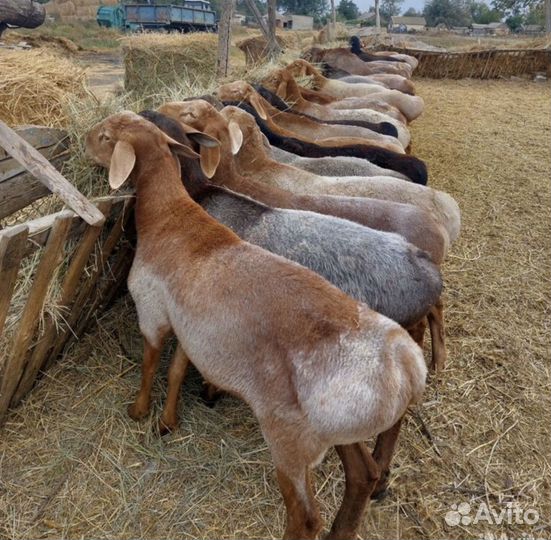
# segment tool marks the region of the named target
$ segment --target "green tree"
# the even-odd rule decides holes
[[[473,22],[480,24],[488,24],[492,22],[499,22],[503,18],[503,14],[494,8],[490,8],[484,1],[471,0],[468,5],[469,11],[472,18]]]
[[[527,15],[530,11],[539,9],[544,10],[544,0],[492,0],[492,4],[494,8],[508,16],[517,15]]]
[[[428,25],[433,26],[443,23],[449,28],[455,26],[467,26],[473,21],[467,5],[461,0],[429,0],[425,5],[423,12]]]
[[[521,28],[524,23],[524,16],[520,14],[515,14],[517,15],[511,15],[507,17],[505,21],[506,23],[513,32]]]
[[[327,0],[278,0],[278,7],[284,11],[288,11],[294,14],[314,16],[314,18],[318,19],[326,13],[327,9]]]
[[[404,0],[381,0],[380,7],[380,13],[381,17],[387,21],[393,16],[395,16],[399,14],[401,10],[401,6]]]
[[[542,4],[534,6],[530,9],[525,18],[525,24],[538,25],[545,26],[545,11],[543,3]]]
[[[351,0],[340,0],[336,10],[338,15],[344,20],[348,20],[357,19],[359,15],[359,10],[357,5]]]
[[[417,11],[414,7],[409,7],[403,14],[403,16],[412,17],[420,17],[423,15],[422,12]]]

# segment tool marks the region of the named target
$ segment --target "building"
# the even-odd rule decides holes
[[[238,13],[234,13],[232,17],[232,24],[237,25],[243,25],[246,23],[246,19],[247,19],[246,15]]]
[[[426,30],[427,25],[426,21],[424,17],[395,16],[392,16],[389,25],[389,31],[394,32],[422,32]]]
[[[494,22],[487,24],[482,24],[472,23],[470,29],[471,27],[471,35],[476,36],[495,36],[506,35],[510,33],[510,30],[506,23],[500,22]]]
[[[373,11],[367,11],[359,14],[357,21],[358,20],[362,24],[364,24],[375,23],[376,15],[377,14]]]
[[[282,15],[278,14],[276,16],[276,27],[285,29],[294,30],[313,30],[313,24],[314,22],[313,17],[309,16],[286,13]]]
[[[544,32],[544,28],[542,25],[534,24],[529,24],[527,25],[523,25],[521,28],[521,32],[527,34],[536,35],[540,34]]]

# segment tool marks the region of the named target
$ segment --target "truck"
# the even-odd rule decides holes
[[[97,11],[96,19],[98,24],[103,27],[114,28],[124,31],[164,31],[168,32],[175,31],[181,32],[204,31],[217,32],[216,15],[207,0],[174,0],[168,4],[165,0],[150,0],[145,2],[120,2],[116,5],[100,6]]]

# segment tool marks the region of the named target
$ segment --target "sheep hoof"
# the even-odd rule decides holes
[[[392,494],[392,492],[388,487],[386,483],[384,485],[380,487],[378,485],[371,495],[371,499],[375,501],[380,502],[387,498],[388,496]]]
[[[148,413],[148,409],[141,407],[135,402],[128,406],[127,412],[131,419],[135,420],[136,421],[143,419]]]
[[[161,437],[162,437],[173,432],[177,427],[178,423],[177,421],[173,421],[171,422],[164,420],[161,418],[158,423],[158,430]]]

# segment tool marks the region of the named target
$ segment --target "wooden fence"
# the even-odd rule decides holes
[[[103,309],[109,304],[126,279],[133,258],[133,197],[104,197],[94,201],[94,211],[98,210],[106,217],[92,225],[72,210],[65,210],[0,229],[0,426],[4,421],[8,408],[16,406],[31,389],[40,372],[50,365],[72,342],[80,337]],[[26,171],[4,153],[0,155],[0,216],[5,217],[9,211],[21,211],[24,206],[35,202],[50,193],[37,185],[32,189],[33,180]],[[65,135],[36,127],[23,133],[48,157],[57,156],[66,151],[53,140],[62,141]]]
[[[541,71],[551,77],[551,49],[545,49],[484,50],[464,52],[450,52],[428,51],[382,46],[377,48],[381,50],[390,50],[414,56],[420,62],[414,73],[415,77],[421,77],[439,79],[461,79],[465,78],[488,79],[506,78],[526,75],[533,76]]]

